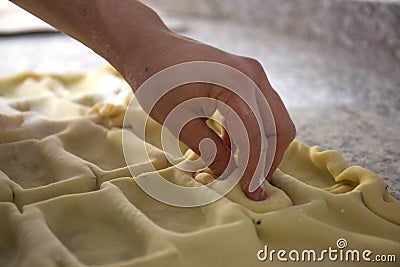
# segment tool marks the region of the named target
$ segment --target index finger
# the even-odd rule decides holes
[[[228,132],[232,140],[239,150],[238,159],[238,166],[243,172],[243,176],[241,179],[241,185],[243,190],[248,197],[254,200],[261,200],[265,199],[264,189],[262,185],[266,174],[269,170],[269,166],[266,165],[267,150],[269,146],[265,133],[265,127],[262,121],[260,112],[257,103],[257,99],[256,94],[260,91],[249,89],[240,96],[228,90],[218,98],[219,100],[228,105],[237,114],[233,114],[222,106],[218,106],[221,113],[225,118],[225,124]],[[237,121],[234,120],[238,117],[244,125],[246,131],[241,131],[236,127]],[[268,131],[274,132],[272,127]],[[272,143],[271,148],[276,147]],[[266,106],[264,110],[268,108]]]

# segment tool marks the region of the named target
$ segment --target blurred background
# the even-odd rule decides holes
[[[360,165],[372,170],[385,180],[393,197],[400,199],[400,1],[378,0],[245,0],[143,0],[157,11],[169,27],[183,34],[230,52],[256,58],[262,63],[272,85],[281,96],[297,126],[297,138],[309,145],[318,145],[325,149],[339,150],[350,165]],[[48,72],[87,71],[108,63],[83,45],[23,11],[6,0],[0,0],[0,78],[24,71]]]

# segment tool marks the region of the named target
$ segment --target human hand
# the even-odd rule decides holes
[[[295,135],[295,128],[284,105],[278,95],[271,86],[262,67],[256,60],[231,54],[205,44],[183,37],[171,32],[163,31],[157,38],[158,42],[148,43],[145,47],[146,52],[134,57],[126,63],[123,73],[133,75],[125,77],[135,90],[147,79],[156,73],[169,67],[181,63],[197,61],[217,62],[227,65],[247,75],[257,85],[246,88],[240,88],[240,95],[248,96],[247,101],[231,90],[211,83],[197,83],[185,84],[168,91],[154,106],[149,113],[152,118],[163,124],[177,137],[205,161],[209,161],[212,147],[200,143],[207,138],[212,140],[216,148],[216,154],[209,166],[212,170],[216,178],[228,175],[235,166],[231,160],[235,148],[239,148],[238,159],[238,165],[244,172],[240,182],[244,192],[248,197],[254,200],[265,200],[264,186],[258,182],[256,191],[250,185],[254,174],[259,182],[261,177],[269,180],[282,159],[285,151]],[[223,116],[222,134],[219,135],[206,125],[207,118],[211,118],[217,109]],[[147,108],[152,104],[155,87],[151,92],[146,92],[146,97],[138,98],[140,104]],[[268,143],[270,149],[262,156],[262,142]],[[179,111],[174,113],[173,120],[166,121],[171,112],[181,104]],[[265,161],[266,170],[257,169],[257,165],[260,160]],[[244,125],[245,131],[238,126],[238,118]],[[139,68],[132,69],[131,65],[138,64]],[[185,118],[193,118],[184,125]],[[266,116],[270,108],[272,112],[270,117]],[[182,106],[182,104],[189,101],[190,105]],[[224,108],[223,102],[232,109]],[[196,102],[189,100],[202,99]]]
[[[286,149],[295,136],[295,128],[284,105],[276,92],[272,88],[262,67],[256,60],[231,54],[210,46],[179,35],[169,30],[154,11],[139,1],[110,0],[88,1],[36,1],[12,0],[18,5],[46,21],[55,27],[78,40],[106,59],[119,71],[135,90],[152,75],[168,67],[185,62],[200,61],[215,62],[227,65],[247,75],[257,86],[243,87],[238,94],[248,96],[250,101],[244,101],[229,89],[211,84],[197,83],[181,86],[165,95],[149,114],[157,121],[163,123],[173,108],[191,99],[204,97],[209,100],[195,104],[182,113],[193,114],[198,118],[188,122],[177,136],[196,153],[200,154],[199,143],[205,138],[211,138],[217,149],[216,156],[210,166],[216,177],[223,173],[231,157],[231,153],[237,147],[239,151],[238,167],[244,171],[241,181],[242,188],[248,197],[255,200],[261,200],[265,198],[262,186],[253,192],[251,181],[254,174],[269,179],[280,162]],[[219,136],[206,125],[204,118],[209,118],[217,108],[225,119],[223,134]],[[237,127],[236,117],[232,114],[237,114],[239,119],[244,125],[244,132]],[[272,153],[264,151],[265,143],[274,148]],[[256,168],[260,158],[268,168]],[[221,103],[226,103],[232,110],[225,109]],[[272,118],[268,116],[270,107]],[[227,173],[233,168],[229,165]]]

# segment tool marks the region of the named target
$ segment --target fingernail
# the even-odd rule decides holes
[[[266,199],[265,188],[265,187],[264,183],[260,185],[255,191],[251,192],[248,191],[249,189],[245,187],[243,187],[243,190],[246,196],[250,199],[256,201],[262,201]]]
[[[258,199],[256,200],[261,201],[262,201],[266,199],[265,191],[265,187],[264,184],[261,184],[261,185],[258,191],[259,191]]]

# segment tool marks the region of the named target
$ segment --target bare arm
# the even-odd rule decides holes
[[[241,182],[242,188],[248,197],[255,200],[265,200],[264,190],[262,185],[254,191],[249,188],[261,154],[261,144],[274,138],[277,144],[275,155],[268,155],[272,161],[272,168],[265,170],[260,174],[263,178],[270,179],[274,171],[281,161],[285,151],[295,134],[295,128],[283,103],[269,83],[264,71],[261,66],[256,60],[231,54],[213,47],[179,35],[169,30],[154,11],[138,1],[132,0],[101,0],[91,1],[69,0],[13,0],[13,2],[86,45],[111,63],[124,77],[130,84],[134,91],[147,79],[154,74],[170,66],[180,63],[194,61],[209,61],[222,63],[230,66],[242,72],[252,79],[258,87],[256,92],[261,92],[261,96],[266,99],[273,113],[273,121],[264,118],[261,122],[261,128],[267,130],[272,123],[276,123],[276,136],[268,137],[261,134],[258,121],[249,106],[233,93],[221,87],[201,84],[192,84],[183,86],[178,93],[170,94],[162,99],[150,115],[160,123],[164,123],[166,117],[174,107],[190,99],[201,97],[213,98],[229,104],[244,123],[246,134],[238,131],[234,121],[228,122],[226,126],[227,131],[232,133],[233,142],[239,149],[239,166],[245,170]],[[209,138],[215,143],[217,150],[216,157],[210,166],[216,177],[223,173],[231,156],[231,146],[225,131],[221,137],[216,134],[208,127],[203,119],[199,118],[188,123],[182,130],[179,137],[186,145],[199,154],[199,142],[205,138]],[[245,150],[243,139],[247,137],[250,142],[249,161],[245,166],[241,166],[240,152]],[[191,107],[190,111],[206,118],[204,106],[200,105]],[[221,112],[223,116],[229,119],[231,114],[227,111]],[[265,110],[261,108],[258,112],[262,118]],[[211,115],[217,107],[207,110]]]
[[[138,1],[132,0],[115,0],[111,1],[107,0],[86,1],[74,0],[39,0],[35,1],[27,0],[11,0],[16,4],[86,45],[98,54],[107,60],[118,69],[123,64],[122,59],[129,55],[130,57],[134,56],[139,59],[137,55],[142,54],[144,48],[154,41],[159,40],[159,36],[165,34],[169,31],[155,12],[151,9]]]

